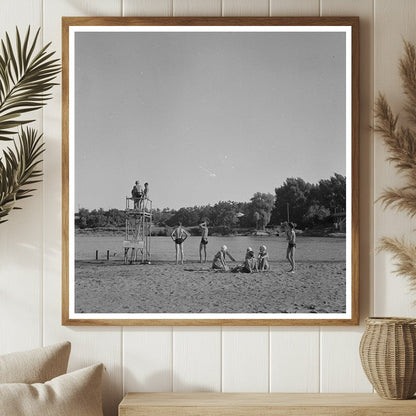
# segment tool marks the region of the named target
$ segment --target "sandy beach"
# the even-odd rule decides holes
[[[187,262],[183,265],[176,265],[172,262],[157,261],[149,265],[126,265],[120,260],[100,261],[83,261],[75,261],[75,292],[76,296],[75,309],[76,313],[344,313],[346,308],[345,290],[346,284],[345,261],[308,261],[298,262],[296,273],[288,273],[289,266],[287,262],[271,262],[271,271],[263,273],[223,273],[210,270],[210,263]]]

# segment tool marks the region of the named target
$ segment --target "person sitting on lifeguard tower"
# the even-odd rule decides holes
[[[134,209],[138,209],[140,204],[140,201],[142,197],[142,189],[138,180],[136,180],[135,184],[133,187],[131,192],[132,198],[134,202]]]

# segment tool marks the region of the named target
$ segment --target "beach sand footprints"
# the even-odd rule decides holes
[[[77,278],[76,285],[77,294],[75,307],[77,312],[92,313],[104,313],[108,312],[123,313],[290,313],[345,313],[345,262],[298,262],[298,268],[294,274],[288,274],[285,270],[288,265],[284,262],[271,261],[271,271],[260,273],[216,273],[206,267],[201,267],[199,261],[189,261],[183,266],[178,266],[169,262],[156,262],[150,265],[126,266],[119,261],[102,262],[88,261],[76,261]]]

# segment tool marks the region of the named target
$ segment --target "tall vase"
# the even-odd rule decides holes
[[[364,371],[374,388],[381,397],[389,399],[408,399],[413,397],[416,391],[416,320],[407,318],[385,318],[371,317],[366,319],[366,328],[361,340],[359,349],[361,361]]]

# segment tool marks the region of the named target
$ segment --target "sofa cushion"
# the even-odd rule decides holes
[[[63,342],[49,346],[28,351],[12,353],[0,356],[0,383],[42,383],[66,373],[67,369],[71,346],[70,342]]]
[[[30,384],[16,383],[10,383],[0,384],[0,415],[29,416],[103,416],[102,409],[102,400],[101,385],[103,368],[103,364],[98,364],[60,376],[43,384],[41,383]]]

